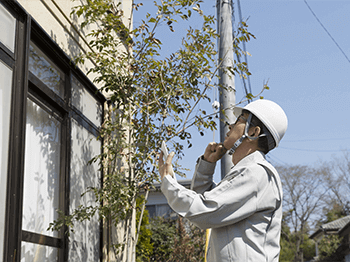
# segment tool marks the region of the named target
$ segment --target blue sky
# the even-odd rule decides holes
[[[258,93],[267,79],[270,89],[263,93],[264,98],[277,102],[286,112],[289,122],[288,130],[279,147],[269,153],[269,160],[275,164],[316,165],[321,161],[328,161],[334,156],[340,156],[344,150],[350,150],[350,102],[350,63],[311,12],[304,0],[241,0],[241,10],[243,18],[248,19],[249,31],[257,37],[245,45],[251,55],[248,59],[249,70],[252,74],[250,80],[253,93]],[[308,0],[307,2],[317,17],[346,55],[350,58],[350,1],[330,1]],[[213,141],[213,132],[207,131],[204,137],[194,135],[193,148],[186,150],[184,159],[179,162],[184,166],[193,170],[187,173],[187,178],[191,178],[197,156],[203,153],[207,143]],[[182,27],[187,25],[179,25],[174,27],[177,33],[165,37],[163,52],[174,50],[180,44]],[[215,6],[216,0],[206,0],[202,7],[206,13],[216,14]],[[236,81],[236,101],[241,100],[244,95],[241,81],[237,76]],[[237,1],[234,0],[235,8],[235,21],[238,22]],[[214,181],[220,181],[219,166],[218,165]],[[145,8],[154,1],[145,0]],[[216,130],[216,141],[219,141],[218,132]]]
[[[270,90],[264,93],[264,97],[275,101],[283,107],[289,119],[289,126],[286,134],[281,143],[279,148],[271,152],[271,158],[281,164],[314,164],[320,160],[327,161],[333,154],[340,155],[342,150],[350,149],[350,134],[346,128],[350,126],[349,121],[350,106],[349,102],[350,92],[350,63],[318,22],[303,0],[285,1],[245,1],[241,3],[243,16],[249,17],[248,24],[256,39],[247,44],[247,49],[252,55],[248,62],[252,75],[251,79],[252,89],[255,90],[265,79],[269,79]],[[323,25],[332,36],[348,57],[350,57],[349,35],[350,31],[350,1],[306,1]]]

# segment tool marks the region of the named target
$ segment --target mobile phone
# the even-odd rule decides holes
[[[161,147],[162,153],[163,151],[164,160],[165,162],[169,154],[166,146],[165,141],[162,141]]]

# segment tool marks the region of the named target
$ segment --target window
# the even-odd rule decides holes
[[[64,98],[65,80],[65,76],[62,70],[57,66],[31,41],[29,49],[29,71],[35,75],[43,83],[58,95],[62,98]]]
[[[5,220],[6,200],[7,175],[8,153],[9,140],[10,122],[10,105],[11,97],[12,75],[12,69],[10,68],[0,60],[0,125],[2,130],[0,138],[0,257],[3,253]]]
[[[21,262],[32,261],[50,262],[59,261],[57,260],[58,254],[58,248],[55,248],[43,245],[38,244],[28,243],[22,242],[21,251]]]
[[[15,48],[15,43],[16,23],[16,19],[12,16],[10,12],[8,12],[0,3],[0,25],[1,23],[0,32],[0,41],[2,45],[6,47],[9,51],[13,53]]]
[[[69,213],[82,204],[89,205],[95,201],[94,195],[90,193],[80,196],[90,187],[100,187],[101,177],[97,165],[88,165],[89,160],[100,153],[102,142],[96,139],[102,118],[102,105],[71,72],[65,72],[46,54],[35,43],[31,41],[29,52],[29,88],[27,101],[24,174],[23,189],[22,240],[21,260],[32,261],[33,254],[40,252],[40,261],[54,261],[59,259],[58,249],[62,248],[64,233],[47,231],[48,225],[58,217],[57,210],[69,210]],[[68,242],[68,261],[76,261],[98,261],[100,256],[100,222],[97,214],[91,220],[76,224]],[[69,202],[65,202],[63,195],[69,195]],[[67,155],[71,156],[67,162],[63,157]],[[72,108],[69,103],[69,94],[71,94]],[[67,179],[70,183],[63,183],[63,179]],[[71,73],[71,78],[67,75]]]
[[[70,212],[71,212],[80,205],[93,205],[95,202],[95,198],[94,193],[90,192],[81,197],[87,187],[100,187],[100,177],[97,163],[90,165],[86,163],[100,152],[101,144],[93,135],[75,120],[72,118],[72,124],[71,139],[72,143],[71,152],[71,163],[70,168],[71,172],[70,177]],[[74,225],[74,233],[71,234],[69,245],[69,261],[80,261],[84,258],[82,261],[98,261],[100,254],[99,250],[100,242],[100,237],[99,218],[97,213],[91,220]]]
[[[147,209],[149,213],[149,217],[163,217],[167,218],[172,217],[174,212],[168,204],[156,204],[154,205],[146,205],[146,209]]]
[[[54,237],[58,236],[57,232],[47,231],[48,223],[53,221],[58,217],[56,209],[60,209],[59,202],[59,185],[60,163],[61,133],[61,121],[57,119],[34,102],[29,99],[27,101],[27,116],[25,146],[25,158],[23,200],[22,229],[27,231]]]
[[[75,224],[74,231],[68,238],[63,229],[59,232],[48,231],[49,224],[58,218],[58,209],[68,214],[80,205],[96,204],[94,195],[90,192],[81,197],[88,187],[100,187],[102,176],[98,164],[87,165],[89,161],[101,152],[102,141],[98,139],[99,131],[103,118],[103,105],[105,98],[87,78],[71,61],[65,54],[27,13],[21,11],[21,7],[12,1],[6,1],[5,5],[0,4],[0,89],[0,124],[2,128],[0,142],[0,261],[74,261],[100,261],[102,255],[101,248],[101,222],[97,214],[89,221]]]
[[[73,106],[77,109],[89,119],[94,125],[99,126],[101,125],[102,116],[101,111],[102,113],[102,107],[100,103],[87,91],[74,75],[72,75],[72,80],[71,78],[72,84],[72,102]]]
[[[10,126],[12,85],[13,71],[13,54],[15,46],[16,20],[0,3],[0,79],[0,124],[1,128],[0,139],[0,260],[2,259],[5,240],[4,236],[5,232],[5,224],[6,202],[7,187],[8,159],[9,144]]]

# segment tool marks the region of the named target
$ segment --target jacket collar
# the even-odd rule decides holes
[[[222,181],[227,180],[228,180],[237,175],[236,171],[238,168],[251,165],[253,163],[259,163],[266,162],[265,158],[265,154],[260,151],[256,151],[252,153],[240,160],[236,165],[232,166],[231,170],[230,170],[220,182],[219,185]]]
[[[242,166],[246,166],[250,164],[251,162],[260,163],[266,160],[265,158],[265,154],[258,150],[248,155],[239,161],[233,168]]]

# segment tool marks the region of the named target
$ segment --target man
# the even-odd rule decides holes
[[[234,113],[237,117],[235,124],[231,125],[224,142],[219,144],[215,143],[210,143],[205,150],[204,155],[198,159],[192,182],[192,190],[188,190],[175,181],[171,162],[174,155],[173,151],[164,164],[162,152],[159,161],[159,170],[162,181],[161,189],[172,209],[202,229],[212,228],[207,256],[209,262],[237,261],[241,262],[250,261],[278,261],[280,248],[279,242],[280,238],[282,213],[282,189],[279,175],[272,165],[265,160],[265,154],[277,147],[287,128],[287,118],[283,110],[274,102],[267,100],[257,100],[242,108],[234,107]],[[212,180],[216,163],[228,149],[232,157],[233,166],[231,170],[217,186]]]

